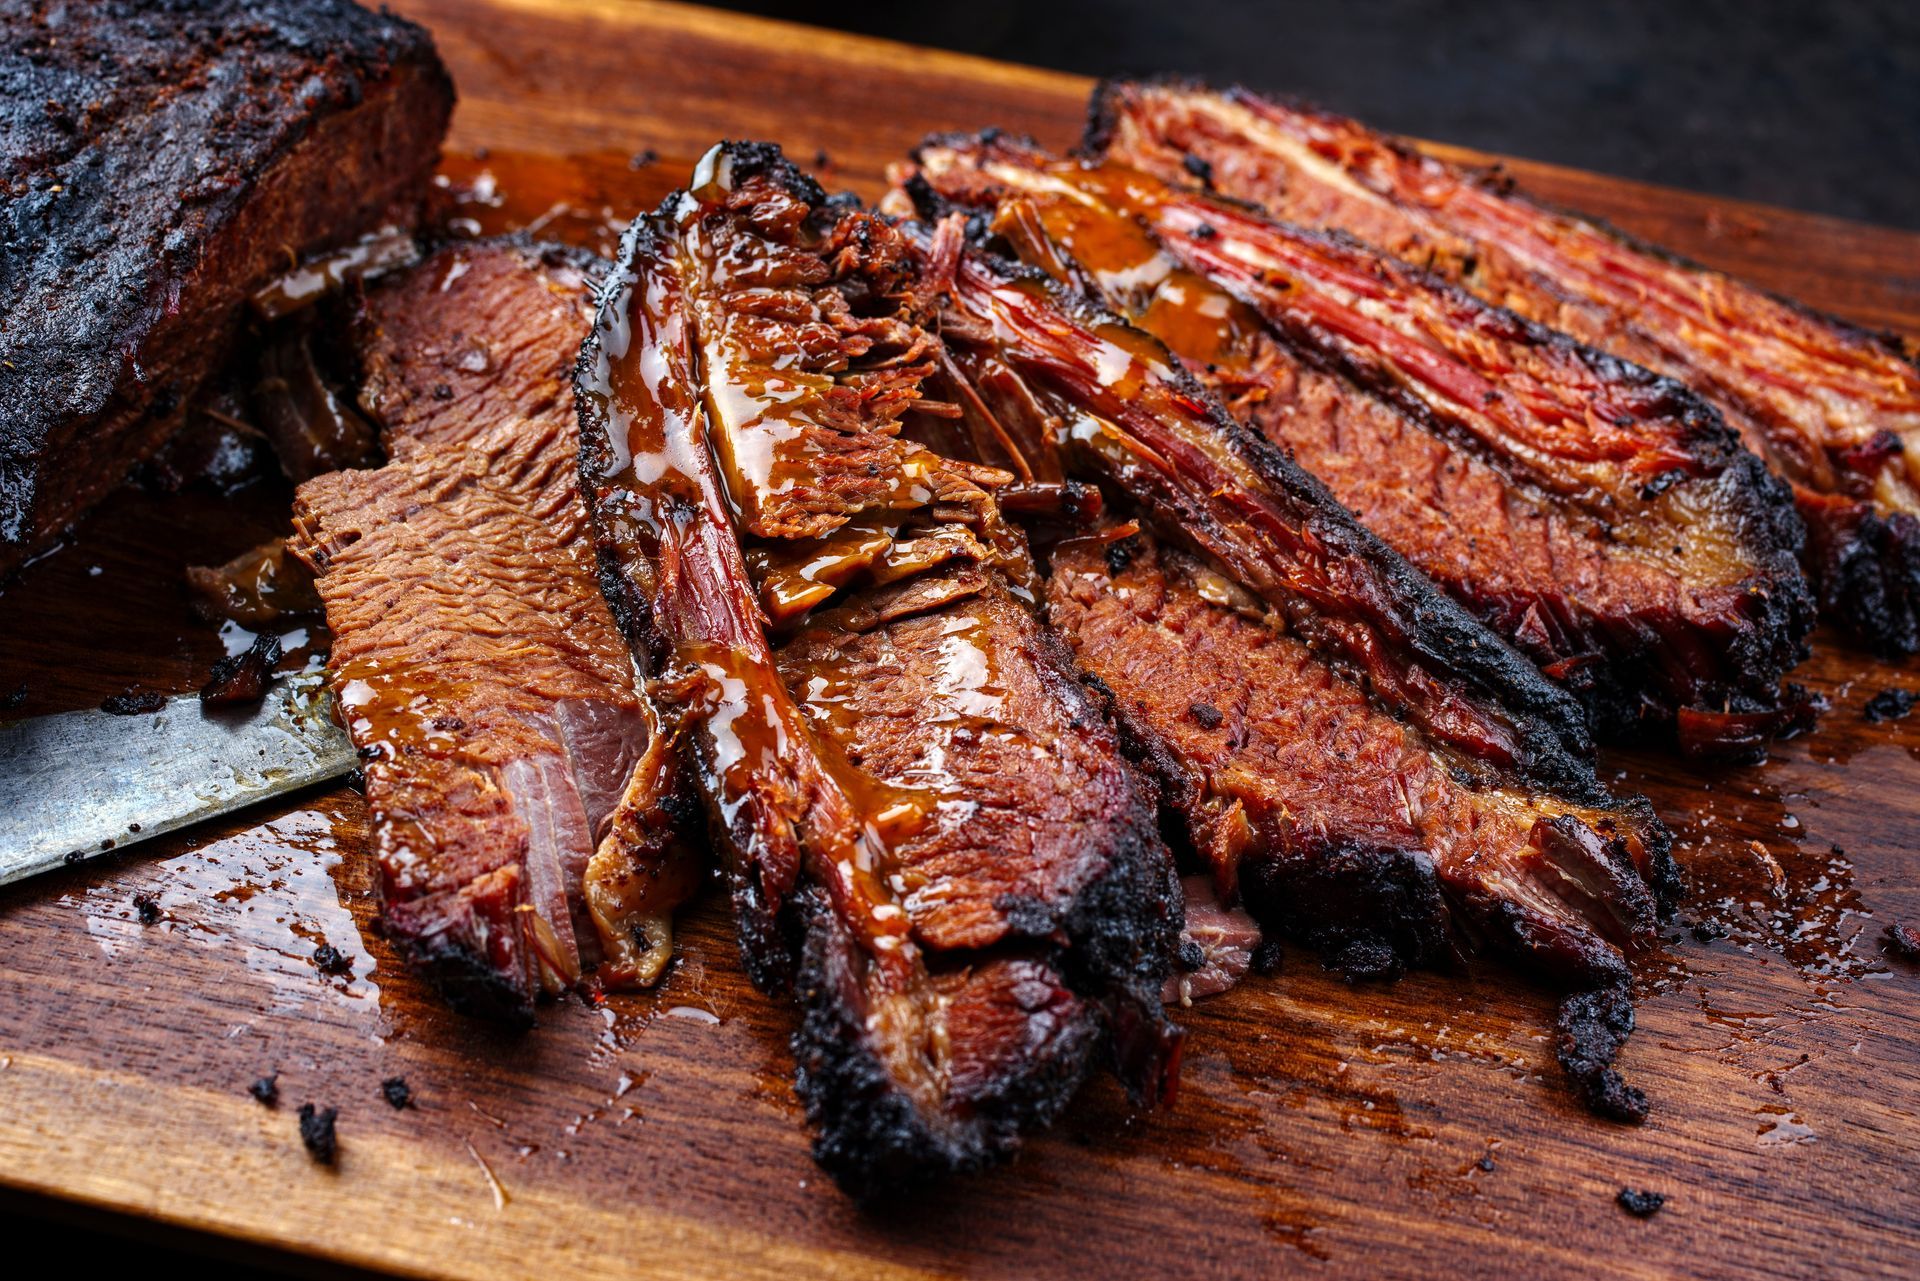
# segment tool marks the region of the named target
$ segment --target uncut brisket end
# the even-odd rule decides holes
[[[1307,226],[1334,226],[1465,286],[1493,303],[1689,385],[1714,404],[1747,445],[1792,485],[1809,533],[1804,560],[1823,613],[1882,651],[1905,654],[1920,646],[1920,370],[1896,340],[1864,332],[1632,239],[1591,219],[1530,200],[1501,175],[1445,162],[1349,119],[1232,90],[1219,92],[1182,84],[1113,83],[1096,92],[1087,148],[1175,183],[1204,183],[1223,195],[1262,204],[1279,217]]]
[[[1796,558],[1802,532],[1787,491],[1698,398],[1681,386],[1501,310],[1433,276],[1334,233],[1310,232],[1125,167],[1060,161],[1004,134],[930,139],[907,186],[926,204],[956,203],[991,215],[990,232],[1031,264],[1089,291],[1165,341],[1244,419],[1287,448],[1369,527],[1579,695],[1610,738],[1680,721],[1682,744],[1695,751],[1748,743],[1755,725],[1792,717],[1778,708],[1780,675],[1803,655],[1813,610]]]
[[[370,373],[360,395],[396,460],[377,470],[334,473],[300,487],[295,549],[315,567],[334,638],[333,684],[354,741],[364,754],[387,933],[465,1009],[517,1021],[530,1017],[534,996],[574,981],[600,961],[599,977],[614,984],[652,981],[670,955],[670,911],[693,888],[694,862],[675,839],[684,819],[673,750],[657,725],[599,589],[577,484],[577,431],[567,370],[591,320],[586,264],[564,250],[505,239],[451,245],[369,290],[353,328],[359,362]]]
[[[1159,344],[1047,278],[972,252],[952,264],[943,327],[970,412],[999,420],[987,437],[1044,450],[1064,441],[1068,466],[1122,491],[1160,535],[1192,558],[1174,563],[1148,556],[1137,584],[1122,577],[1133,553],[1118,543],[1088,564],[1063,551],[1050,600],[1081,661],[1115,690],[1122,721],[1227,891],[1240,887],[1279,924],[1341,946],[1346,967],[1364,973],[1437,954],[1451,909],[1544,975],[1586,990],[1617,989],[1627,978],[1625,952],[1651,943],[1659,911],[1677,888],[1668,833],[1642,798],[1613,798],[1593,775],[1578,705],[1370,534],[1289,458],[1228,416]],[[1636,1113],[1635,1099],[1599,1055],[1568,1062],[1588,1098],[1617,1116]],[[1222,729],[1236,727],[1209,749],[1196,735]]]
[[[301,252],[352,237],[387,218],[410,216],[405,204],[423,194],[450,114],[454,92],[425,31],[403,20],[346,3],[104,0],[80,6],[9,0],[0,5],[0,372],[0,573],[14,567],[116,484],[172,431],[192,396],[227,353],[249,293]]]
[[[1030,614],[1024,546],[1000,521],[989,491],[1001,474],[951,462],[898,434],[904,415],[949,412],[921,395],[938,343],[923,326],[909,256],[887,223],[825,199],[772,148],[728,144],[702,160],[692,188],[633,225],[579,369],[583,478],[598,534],[605,588],[657,688],[679,690],[695,772],[726,860],[744,960],[762,988],[793,987],[804,1011],[794,1050],[819,1160],[849,1192],[874,1196],[907,1180],[998,1161],[1072,1098],[1104,1043],[1142,1099],[1164,1095],[1178,1043],[1156,1000],[1179,928],[1178,889],[1148,801],[1109,727],[1071,677],[1063,651]],[[814,580],[793,566],[830,563]]]

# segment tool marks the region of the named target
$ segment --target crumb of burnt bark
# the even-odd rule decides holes
[[[629,158],[628,165],[629,169],[636,171],[646,168],[656,163],[658,159],[658,152],[653,148],[649,147],[635,153]]]
[[[356,767],[348,773],[344,780],[347,787],[357,793],[364,795],[365,787],[365,772],[363,768]]]
[[[260,702],[273,679],[274,669],[282,658],[279,638],[271,634],[260,634],[245,652],[222,659],[213,666],[210,680],[200,691],[201,703],[207,707],[223,707],[256,704]]]
[[[1491,1155],[1485,1155],[1476,1162],[1477,1167],[1483,1172],[1491,1172],[1495,1170],[1496,1166],[1494,1159]]]
[[[450,385],[446,383],[438,383],[432,388],[431,395],[436,401],[450,401],[453,397],[453,391]]]
[[[1863,709],[1863,716],[1869,723],[1880,723],[1904,718],[1911,713],[1916,703],[1920,703],[1920,692],[1896,687],[1883,690],[1867,701]]]
[[[814,168],[826,168],[830,166],[832,162],[828,152],[823,149],[817,149],[814,155]]]
[[[1253,951],[1250,961],[1250,968],[1253,973],[1262,976],[1268,976],[1280,972],[1283,962],[1283,948],[1279,938],[1263,938]]]
[[[68,852],[63,859],[64,863],[68,865],[76,865],[83,861],[86,857],[84,852],[76,849]]]
[[[162,913],[157,900],[150,894],[142,892],[134,895],[133,902],[137,918],[142,925],[153,925],[160,920]]]
[[[253,1099],[264,1106],[271,1107],[277,1106],[279,1095],[276,1072],[256,1079],[248,1086],[248,1092]]]
[[[316,967],[324,974],[339,975],[348,973],[351,969],[351,960],[331,944],[321,943],[314,951],[313,960]]]
[[[1211,188],[1213,180],[1213,168],[1210,162],[1199,156],[1188,153],[1182,157],[1183,168],[1191,175],[1200,180],[1203,185]]]
[[[1206,703],[1189,704],[1188,712],[1191,717],[1204,728],[1210,730],[1216,729],[1223,723],[1224,715],[1218,708]]]
[[[107,698],[99,705],[101,710],[110,714],[129,716],[154,714],[166,707],[167,699],[165,695],[157,691],[130,689]]]
[[[24,704],[28,696],[29,689],[27,683],[21,682],[17,687],[0,697],[0,713],[12,712]]]
[[[298,1115],[299,1134],[305,1147],[314,1160],[325,1165],[332,1165],[336,1159],[338,1144],[336,1129],[337,1108],[317,1109],[313,1103],[305,1103],[300,1107]]]
[[[396,1110],[404,1109],[409,1106],[412,1100],[411,1090],[404,1076],[394,1076],[384,1080],[381,1085],[382,1096],[389,1105]]]
[[[1204,241],[1210,241],[1218,235],[1217,229],[1209,223],[1198,223],[1192,230],[1191,234],[1194,239]]]
[[[1642,1218],[1651,1217],[1663,1207],[1666,1199],[1664,1195],[1656,1192],[1643,1190],[1639,1191],[1622,1187],[1615,1198],[1621,1208],[1630,1214]]]
[[[1697,921],[1690,924],[1689,931],[1694,939],[1699,943],[1706,944],[1728,937],[1728,932],[1722,927],[1713,923],[1704,921]]]
[[[1889,951],[1908,961],[1920,962],[1920,931],[1904,922],[1893,922],[1886,927],[1884,935]]]
[[[1557,1019],[1557,1057],[1591,1111],[1627,1123],[1643,1123],[1649,1110],[1646,1096],[1637,1088],[1627,1085],[1612,1063],[1634,1027],[1634,1013],[1630,995],[1624,984],[1571,995],[1562,1004]]]
[[[1377,980],[1390,981],[1398,979],[1404,972],[1404,962],[1394,947],[1382,939],[1371,937],[1358,937],[1350,940],[1324,960],[1325,967],[1337,973],[1346,981],[1356,983]]]
[[[1188,973],[1196,972],[1205,966],[1206,960],[1205,950],[1199,943],[1189,938],[1181,940],[1176,961],[1179,969]]]

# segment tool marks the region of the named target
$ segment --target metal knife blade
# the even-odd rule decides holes
[[[225,712],[204,710],[195,694],[175,697],[153,715],[125,716],[88,709],[0,725],[0,886],[51,868],[179,829],[349,772],[357,762],[352,745],[331,718],[332,700],[321,673],[305,673],[276,682],[258,708]]]

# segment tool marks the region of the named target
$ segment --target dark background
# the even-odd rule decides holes
[[[1831,4],[1725,0],[1562,4],[1501,0],[1477,4],[1427,0],[1369,0],[1263,3],[1240,0],[1065,0],[955,0],[949,3],[880,4],[717,0],[719,6],[1092,75],[1173,70],[1299,95],[1398,132],[1676,186],[1905,227],[1920,228],[1920,0],[1839,0]]]

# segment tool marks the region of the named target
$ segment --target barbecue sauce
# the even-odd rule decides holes
[[[891,844],[926,820],[929,799],[867,777],[813,731],[786,691],[762,626],[756,594],[736,536],[734,512],[714,464],[713,416],[695,388],[701,338],[686,281],[700,270],[688,237],[731,189],[727,153],[716,150],[704,163],[694,192],[681,196],[667,227],[637,226],[627,239],[627,287],[602,313],[583,391],[605,427],[587,439],[588,484],[603,537],[630,582],[643,591],[660,636],[655,647],[656,691],[677,688],[695,737],[704,791],[715,803],[735,859],[736,902],[756,977],[768,983],[778,970],[777,945],[774,918],[798,886],[801,860],[830,897],[839,919],[859,922],[866,955],[893,991],[911,986],[918,964],[905,913],[884,878]]]

